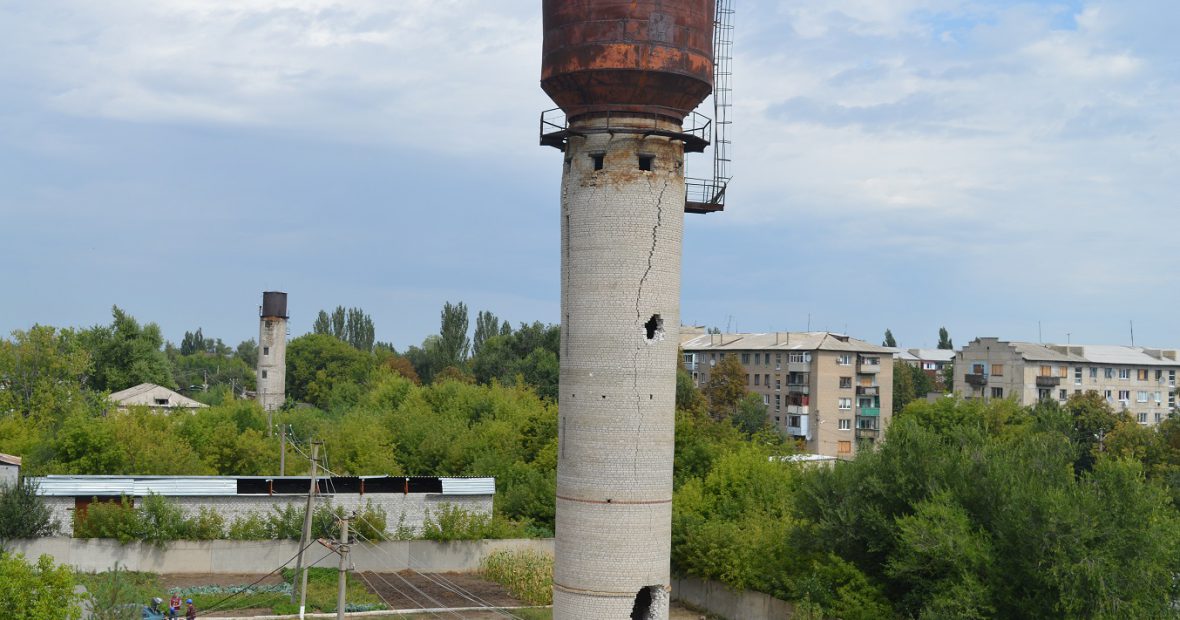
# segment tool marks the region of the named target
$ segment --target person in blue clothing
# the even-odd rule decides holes
[[[163,602],[162,598],[156,597],[151,600],[151,604],[143,607],[142,614],[142,620],[164,620],[164,612],[160,608],[160,606]]]

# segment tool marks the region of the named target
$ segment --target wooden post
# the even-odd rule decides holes
[[[280,476],[285,476],[285,465],[286,425],[281,425],[280,431],[281,435],[280,465]]]

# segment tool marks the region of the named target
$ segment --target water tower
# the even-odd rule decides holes
[[[263,302],[260,308],[260,330],[256,373],[257,387],[257,400],[268,414],[268,433],[270,428],[271,413],[282,407],[285,401],[285,355],[288,317],[287,312],[287,293],[271,291],[263,293]]]
[[[561,195],[562,298],[554,602],[555,619],[666,618],[668,614],[676,359],[678,347],[681,250],[685,212],[708,213],[723,208],[725,154],[715,146],[715,178],[686,185],[683,154],[705,150],[718,127],[694,111],[713,91],[721,57],[714,44],[728,44],[729,0],[543,0],[544,32],[541,86],[560,108],[541,114],[541,144],[559,148],[564,155]],[[728,106],[728,98],[714,97],[717,106]]]

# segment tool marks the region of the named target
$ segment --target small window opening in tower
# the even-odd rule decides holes
[[[659,314],[654,314],[644,325],[647,341],[652,342],[658,339],[662,339],[664,331],[663,328],[663,320]]]
[[[644,171],[650,171],[653,169],[654,159],[655,159],[654,155],[646,155],[640,154],[638,157],[638,162],[639,170]]]
[[[603,170],[604,166],[605,153],[595,153],[590,155],[593,163],[593,170],[598,171]]]
[[[651,615],[651,611],[653,600],[653,589],[659,586],[648,586],[640,589],[635,598],[632,612],[630,616],[631,620],[648,620]]]

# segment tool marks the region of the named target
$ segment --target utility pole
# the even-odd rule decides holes
[[[349,550],[348,539],[349,541],[349,518],[346,516],[341,518],[340,523],[340,533],[339,544],[336,550],[339,556],[338,586],[337,607],[337,620],[345,620],[347,569]]]
[[[311,537],[311,532],[314,497],[317,491],[317,482],[316,478],[318,451],[321,442],[312,442],[310,460],[310,485],[307,502],[304,522],[297,562],[296,573],[302,569],[301,586],[299,590],[299,619],[303,620],[305,611],[307,580],[308,582],[308,568],[304,563],[304,551]],[[294,603],[294,591],[291,598]]]
[[[280,476],[285,476],[285,463],[286,441],[286,425],[280,425],[281,440],[280,461]]]

